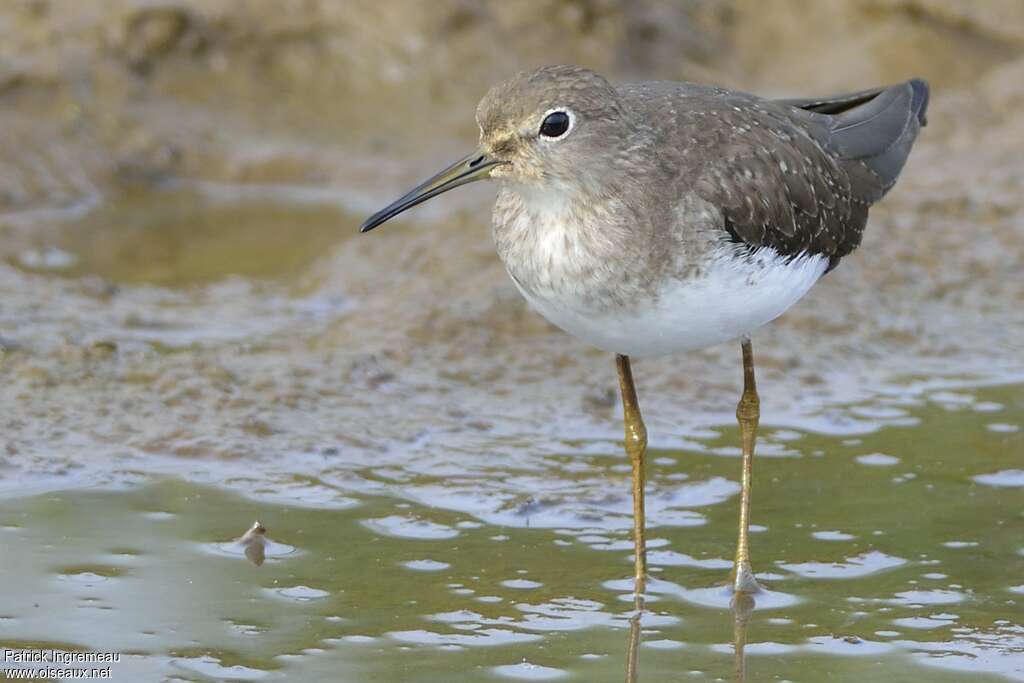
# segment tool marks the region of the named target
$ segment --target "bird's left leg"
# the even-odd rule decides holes
[[[753,593],[760,590],[751,568],[749,545],[749,527],[752,466],[757,427],[759,420],[759,399],[756,388],[752,346],[749,338],[742,341],[744,387],[736,412],[741,434],[742,452],[741,505],[739,521],[739,535],[732,581],[734,591],[738,593]]]
[[[616,354],[616,361],[623,404],[625,435],[625,449],[631,461],[632,468],[633,519],[634,527],[633,531],[635,550],[635,592],[639,595],[645,591],[647,566],[646,561],[644,490],[645,483],[644,466],[647,444],[647,432],[639,408],[628,356]]]

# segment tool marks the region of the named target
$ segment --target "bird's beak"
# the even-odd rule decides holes
[[[454,163],[430,178],[364,221],[360,227],[360,232],[365,233],[412,207],[440,194],[465,184],[489,177],[493,168],[503,162],[494,160],[482,148]]]

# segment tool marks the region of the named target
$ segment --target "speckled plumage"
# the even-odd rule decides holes
[[[651,355],[692,348],[749,334],[793,305],[825,273],[860,244],[870,206],[894,185],[924,120],[929,88],[919,79],[875,90],[822,99],[772,100],[715,87],[675,82],[639,82],[614,87],[593,71],[571,66],[550,66],[519,75],[491,89],[477,107],[481,147],[371,217],[362,226],[363,232],[446,190],[482,178],[495,179],[500,187],[493,214],[493,238],[507,271],[533,307],[558,326],[596,346],[625,355]],[[552,113],[560,123],[556,134],[542,132]]]
[[[632,83],[613,88],[601,76],[577,67],[556,66],[521,75],[489,92],[478,108],[482,147],[506,162],[491,174],[501,182],[492,228],[498,253],[518,286],[536,308],[573,307],[580,316],[607,317],[606,324],[616,324],[616,311],[655,306],[677,284],[704,278],[709,262],[722,254],[749,263],[749,277],[756,280],[766,266],[781,267],[796,257],[822,257],[830,268],[859,245],[869,209],[893,184],[923,121],[928,88],[916,80],[888,88],[822,100],[774,101],[720,88],[673,82]],[[544,113],[557,107],[573,110],[579,123],[563,141],[538,140],[536,130]]]

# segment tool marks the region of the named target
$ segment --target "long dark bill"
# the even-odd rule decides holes
[[[364,221],[360,227],[360,232],[365,233],[405,211],[433,197],[460,186],[488,177],[493,167],[501,163],[490,158],[487,154],[478,150],[454,163],[430,178]]]

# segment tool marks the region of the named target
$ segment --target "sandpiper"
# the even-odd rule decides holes
[[[752,463],[759,412],[750,333],[785,312],[860,243],[870,207],[893,186],[924,122],[929,90],[922,79],[835,97],[774,100],[722,88],[679,82],[638,82],[612,86],[604,77],[584,68],[558,65],[523,73],[491,89],[477,107],[480,147],[367,219],[360,228],[364,233],[420,203],[453,188],[487,177],[499,181],[499,190],[493,214],[493,239],[507,272],[530,305],[552,323],[589,344],[615,354],[624,411],[625,448],[632,465],[636,591],[645,589],[644,466],[647,438],[633,382],[629,358],[673,353],[740,339],[744,384],[736,413],[743,442],[739,534],[731,584],[736,593],[756,593],[748,542]]]

